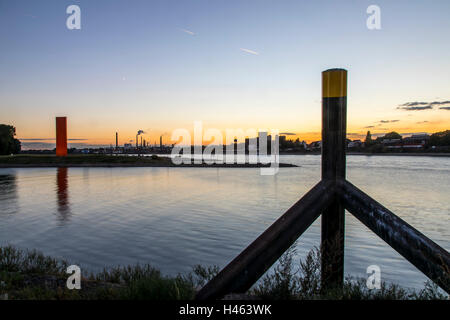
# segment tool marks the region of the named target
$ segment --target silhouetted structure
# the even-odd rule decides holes
[[[67,118],[65,117],[56,117],[56,155],[59,156],[67,156]]]

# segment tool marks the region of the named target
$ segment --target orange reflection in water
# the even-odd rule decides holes
[[[68,192],[68,168],[64,167],[57,168],[57,201],[59,217],[58,218],[62,221],[66,221],[69,219],[70,215],[69,190]]]

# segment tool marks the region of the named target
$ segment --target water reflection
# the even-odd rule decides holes
[[[85,266],[89,270],[101,270],[108,266],[149,263],[171,275],[192,271],[191,266],[196,264],[225,266],[290,207],[320,179],[320,156],[280,156],[280,162],[297,164],[298,168],[281,168],[276,176],[259,176],[259,169],[189,168],[73,168],[66,169],[44,168],[0,169],[0,244],[9,243],[26,248],[36,248],[48,254],[62,257]],[[348,156],[348,179],[448,251],[450,248],[450,167],[449,158],[405,157],[378,157]],[[345,273],[357,277],[366,277],[366,268],[373,263],[381,267],[383,280],[395,282],[408,287],[422,288],[426,278],[403,258],[351,215],[346,215],[346,240]],[[320,244],[320,218],[299,239],[295,261]],[[18,212],[10,215],[4,212]]]
[[[2,204],[2,210],[0,210],[0,215],[7,214],[13,214],[18,211],[17,198],[17,189],[16,174],[5,174],[0,176],[0,201]]]
[[[63,223],[69,220],[71,215],[70,208],[69,198],[68,183],[68,168],[62,167],[57,169],[57,203],[59,216],[58,214],[58,220]]]

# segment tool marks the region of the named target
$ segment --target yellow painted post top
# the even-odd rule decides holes
[[[347,70],[343,69],[329,69],[322,72],[322,97],[326,98],[339,97],[347,97]]]

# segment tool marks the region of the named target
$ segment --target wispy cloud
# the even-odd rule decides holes
[[[399,120],[381,120],[378,122],[383,123],[393,123],[401,121]]]
[[[421,122],[416,122],[416,124],[420,124],[427,123],[430,121],[419,121]]]
[[[259,55],[259,53],[255,51],[248,49],[244,48],[240,48],[241,51],[251,54],[255,55]]]
[[[297,135],[295,133],[287,132],[284,132],[280,133],[280,135]]]
[[[424,102],[408,102],[406,103],[398,105],[401,106],[414,106],[423,105],[427,105],[430,103]]]
[[[180,28],[179,30],[192,36],[196,35],[195,34],[194,32],[186,29]]]
[[[19,138],[19,140],[24,141],[52,141],[57,139],[55,138]],[[85,141],[89,139],[79,138],[69,138],[68,141]]]
[[[437,101],[429,103],[432,105],[443,105],[450,104],[450,101],[444,101],[438,102]]]
[[[376,127],[372,125],[370,126],[362,127],[365,128],[372,128]]]
[[[45,142],[22,142],[22,149],[25,150],[51,150],[55,148],[55,143]],[[69,143],[68,146],[70,148],[92,148],[109,147],[109,145],[100,144],[78,143]]]
[[[428,105],[424,106],[404,106],[396,108],[399,109],[410,111],[415,111],[426,110],[433,109],[432,106]]]
[[[413,102],[409,102],[402,104],[401,104],[396,108],[399,109],[411,111],[429,110],[434,108],[434,106],[440,106],[444,105],[444,106],[439,108],[440,109],[446,110],[450,110],[450,106],[445,106],[445,105],[450,105],[450,100],[445,100],[447,101],[441,101],[423,102],[419,102],[417,101]]]

